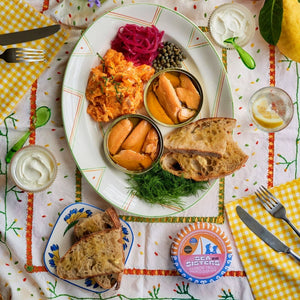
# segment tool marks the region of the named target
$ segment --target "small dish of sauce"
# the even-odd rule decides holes
[[[215,9],[211,15],[209,21],[209,30],[211,35],[213,39],[220,47],[229,48],[233,48],[232,44],[224,43],[227,38],[237,37],[236,42],[239,46],[244,46],[252,39],[255,32],[255,24],[254,19],[250,11],[244,6],[240,4],[234,3],[227,3],[229,4],[224,4]]]
[[[10,170],[11,176],[17,186],[21,189],[28,192],[38,192],[46,189],[52,184],[56,177],[57,172],[57,168],[56,159],[50,151],[44,147],[36,145],[32,145],[21,148],[13,157],[11,163]]]

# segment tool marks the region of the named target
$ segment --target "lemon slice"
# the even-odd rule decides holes
[[[253,104],[253,109],[252,107],[253,115],[254,119],[258,122],[257,123],[266,128],[275,128],[279,127],[284,123],[283,119],[279,116],[277,112],[273,110],[271,106],[265,98],[258,98]]]

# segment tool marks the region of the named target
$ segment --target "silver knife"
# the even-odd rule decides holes
[[[249,229],[274,250],[281,253],[285,253],[291,256],[299,262],[300,262],[300,256],[298,255],[294,252],[286,245],[282,242],[275,236],[263,226],[259,223],[249,214],[241,207],[237,205],[236,209],[237,213],[240,218]]]
[[[60,25],[58,24],[54,24],[56,25],[52,25],[45,27],[44,27],[28,30],[23,31],[4,34],[0,34],[0,45],[8,45],[26,42],[35,40],[40,39],[46,37],[55,33],[60,29]]]

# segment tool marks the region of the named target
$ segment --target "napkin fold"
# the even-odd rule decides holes
[[[19,47],[42,49],[46,51],[46,62],[7,63],[3,60],[0,60],[0,72],[1,76],[0,87],[0,124],[5,117],[9,115],[25,94],[33,83],[40,75],[44,71],[65,41],[68,35],[64,30],[61,30],[55,34],[45,38],[34,41],[12,45],[4,46],[0,46],[0,52],[2,53],[6,48]],[[1,18],[0,27],[0,34],[32,29],[56,24],[51,19],[38,12],[36,9],[24,1],[20,0],[13,0],[11,1],[0,1],[0,14]]]
[[[298,299],[300,296],[300,264],[286,254],[277,252],[272,249],[249,230],[247,226],[241,221],[236,212],[236,206],[240,205],[260,223],[264,226],[295,252],[300,255],[300,239],[288,225],[283,220],[272,217],[257,200],[255,195],[252,195],[226,204],[225,207],[232,233],[254,295],[257,300],[278,299]],[[270,189],[270,190],[280,201],[286,207],[288,217],[296,227],[300,228],[300,223],[299,219],[300,213],[300,178]]]

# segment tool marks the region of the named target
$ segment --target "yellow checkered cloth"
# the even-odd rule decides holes
[[[282,253],[278,253],[272,249],[247,228],[237,215],[235,206],[240,205],[260,223],[268,229],[295,252],[300,255],[300,239],[288,225],[283,220],[272,217],[256,199],[256,195],[252,195],[226,204],[226,210],[231,228],[239,253],[256,300],[279,299],[300,299],[300,264],[286,254]],[[286,207],[288,217],[296,227],[300,229],[300,178],[277,187],[269,189],[280,201]]]
[[[19,44],[4,46],[0,46],[0,52],[2,53],[6,48],[19,47],[42,49],[46,50],[46,62],[24,63],[7,63],[3,60],[0,60],[0,70],[1,74],[0,87],[0,124],[5,117],[9,115],[30,87],[45,69],[63,44],[67,36],[66,32],[61,30],[54,35],[38,40]],[[1,20],[0,25],[0,34],[37,28],[54,24],[49,18],[40,13],[27,3],[25,1],[17,0],[12,0],[10,1],[0,1],[0,16]]]

